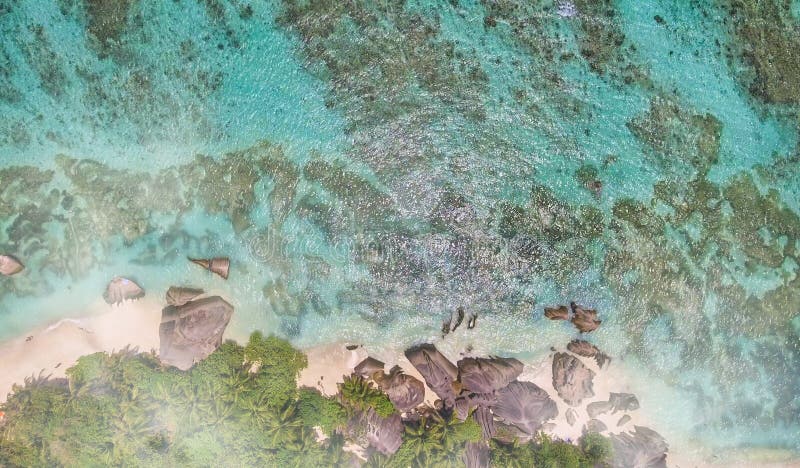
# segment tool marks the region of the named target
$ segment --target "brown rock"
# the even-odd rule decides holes
[[[597,319],[597,311],[593,309],[586,309],[573,302],[571,305],[573,312],[572,322],[581,333],[588,333],[597,329],[600,325],[601,321]]]
[[[404,427],[399,414],[395,413],[385,419],[376,414],[372,407],[363,415],[363,421],[366,428],[366,434],[369,444],[380,452],[385,455],[392,455],[397,451],[402,443],[402,435],[404,431]]]
[[[516,381],[511,383],[506,387],[497,392],[497,402],[491,407],[494,415],[507,423],[515,426],[529,435],[535,435],[542,427],[544,422],[557,416],[558,412],[556,404],[549,396],[546,391],[531,382],[523,381]]]
[[[448,408],[452,408],[455,402],[456,394],[453,385],[456,381],[458,376],[458,368],[453,364],[431,344],[424,344],[407,349],[405,354],[411,364],[418,370],[428,386],[443,400],[444,407]]]
[[[130,279],[119,277],[115,277],[110,282],[103,296],[105,301],[109,304],[119,304],[126,300],[132,300],[140,298],[144,296],[145,292],[140,286]]]
[[[468,442],[466,443],[464,452],[462,456],[462,460],[467,468],[489,468],[490,464],[490,456],[488,444],[484,441],[477,442]]]
[[[594,419],[589,420],[584,428],[584,433],[598,433],[602,432],[607,431],[607,427],[601,420]]]
[[[189,258],[190,261],[226,279],[228,279],[230,263],[229,258],[225,257],[217,257],[210,259],[197,259]]]
[[[379,386],[386,394],[395,407],[401,412],[405,412],[417,407],[423,403],[425,394],[424,384],[419,380],[412,376],[402,373],[399,367],[395,366],[390,372],[388,376],[379,379]]]
[[[583,399],[594,396],[592,380],[594,376],[594,372],[589,369],[577,358],[567,353],[555,353],[553,360],[552,368],[553,378],[553,385],[561,398],[570,406],[578,406]]]
[[[620,427],[626,424],[632,419],[631,416],[626,414],[627,415],[623,415],[618,421],[616,425],[618,426],[616,427]]]
[[[25,268],[22,262],[15,257],[10,255],[0,255],[0,274],[5,276],[9,276],[14,275],[20,272]]]
[[[166,301],[168,305],[175,306],[181,306],[194,299],[205,292],[201,289],[171,286],[166,293]]]
[[[463,388],[475,393],[488,393],[505,387],[511,382],[515,380],[523,372],[523,365],[519,360],[512,358],[465,358],[458,361],[457,366],[459,370],[459,380],[462,384]]]
[[[571,426],[573,426],[577,420],[577,415],[576,411],[572,408],[570,408],[566,411],[566,415],[565,413],[567,423]]]
[[[551,320],[567,320],[569,317],[569,310],[566,306],[562,305],[557,307],[544,307],[544,313],[545,317]]]
[[[160,339],[160,346],[159,355],[162,362],[180,369],[186,370],[205,358],[220,346],[224,331],[234,311],[233,306],[218,296],[214,296],[189,302],[181,306],[170,306],[162,310],[162,318],[159,331]]]
[[[368,378],[372,378],[375,373],[378,372],[383,373],[385,365],[384,363],[372,357],[368,357],[355,366],[354,373],[363,377]]]
[[[583,340],[572,340],[567,346],[567,350],[584,357],[590,357],[594,358],[598,365],[601,368],[610,363],[611,359],[609,356],[602,352],[595,346],[588,342]]]
[[[627,432],[610,435],[613,448],[614,458],[611,466],[618,467],[632,467],[667,468],[666,460],[668,447],[664,438],[651,429],[640,426],[634,426],[634,432]]]
[[[634,394],[626,393],[610,393],[609,402],[612,406],[614,414],[618,411],[633,411],[639,409],[640,406],[637,398]]]

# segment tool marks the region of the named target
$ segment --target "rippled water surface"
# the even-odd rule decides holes
[[[800,216],[800,150],[797,143],[800,102],[800,9],[797,2],[756,0],[695,2],[642,0],[377,2],[300,1],[0,0],[0,249],[24,259],[27,273],[0,282],[0,338],[7,338],[54,319],[77,314],[97,298],[111,275],[129,275],[157,295],[176,282],[223,292],[238,307],[233,326],[241,332],[262,328],[305,346],[337,340],[408,344],[438,336],[442,320],[459,306],[481,315],[470,345],[487,352],[536,357],[571,339],[574,329],[544,320],[541,307],[573,300],[599,308],[603,325],[590,339],[630,367],[631,376],[650,383],[642,404],[653,409],[660,431],[692,438],[711,448],[760,447],[800,450]],[[224,284],[185,261],[186,256],[230,255],[233,273]]]

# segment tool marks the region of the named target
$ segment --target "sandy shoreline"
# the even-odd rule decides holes
[[[19,337],[0,343],[0,402],[4,401],[15,383],[22,384],[27,376],[40,374],[63,378],[65,370],[72,366],[80,356],[102,351],[111,352],[128,346],[137,348],[141,351],[158,350],[159,342],[158,332],[163,304],[160,299],[146,297],[116,306],[110,306],[101,299],[92,304],[81,318],[68,318],[38,328]],[[557,438],[574,441],[578,439],[588,418],[586,407],[591,402],[607,400],[610,392],[635,392],[621,365],[612,360],[611,365],[600,370],[592,359],[581,360],[596,373],[593,382],[595,396],[585,400],[574,409],[578,420],[570,426],[565,416],[569,407],[558,396],[552,385],[551,356],[545,356],[535,361],[525,362],[525,370],[519,379],[532,381],[548,392],[558,406],[558,417],[544,428],[546,432]],[[422,380],[421,376],[406,359],[402,349],[376,349],[360,346],[352,350],[346,348],[348,342],[324,344],[302,350],[308,357],[308,366],[298,377],[298,385],[319,389],[323,394],[330,395],[337,393],[337,385],[358,363],[369,355],[386,363],[386,370],[398,364],[405,372]],[[798,466],[792,458],[787,459],[776,453],[757,454],[753,452],[741,453],[733,457],[744,459],[755,456],[759,459],[739,465],[732,460],[697,461],[710,455],[693,451],[693,455],[683,454],[679,445],[668,439],[670,446],[668,465],[681,467],[702,466]],[[606,413],[595,418],[603,422],[611,434],[634,429],[634,425],[648,426],[658,431],[658,427],[648,424],[647,407],[630,412]],[[432,406],[437,396],[426,386],[425,402]],[[632,418],[620,428],[617,424],[624,413]],[[454,363],[462,356],[446,354]],[[784,458],[776,462],[771,457]]]

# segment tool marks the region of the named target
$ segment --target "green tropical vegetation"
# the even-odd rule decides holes
[[[5,415],[0,424],[0,467],[76,466],[81,467],[118,466],[145,467],[168,466],[351,466],[354,455],[342,449],[348,440],[363,444],[363,432],[352,427],[360,413],[370,408],[385,417],[397,411],[383,392],[361,377],[346,377],[336,397],[326,397],[314,389],[296,387],[296,376],[307,364],[306,356],[282,339],[254,332],[245,346],[227,340],[218,350],[186,372],[162,365],[155,355],[126,349],[110,354],[98,353],[82,357],[61,379],[33,376],[16,386],[0,409]],[[481,440],[481,427],[470,417],[465,421],[429,409],[420,419],[404,421],[403,443],[392,457],[368,452],[367,466],[461,466],[464,443]],[[598,466],[609,460],[608,439],[593,435],[575,445],[542,437],[531,443],[508,445],[493,441],[490,448],[493,466]]]

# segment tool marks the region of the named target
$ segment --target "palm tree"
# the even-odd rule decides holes
[[[296,408],[296,404],[293,402],[288,404],[284,410],[270,418],[266,420],[266,427],[265,431],[266,435],[270,437],[272,446],[275,447],[282,443],[290,443],[298,439],[299,431],[302,427],[302,421],[295,417]]]
[[[405,430],[406,435],[404,441],[415,455],[417,461],[421,466],[426,466],[429,459],[433,453],[444,450],[442,439],[444,435],[440,426],[435,424],[431,425],[428,424],[427,418],[423,417],[416,425],[406,425]]]

